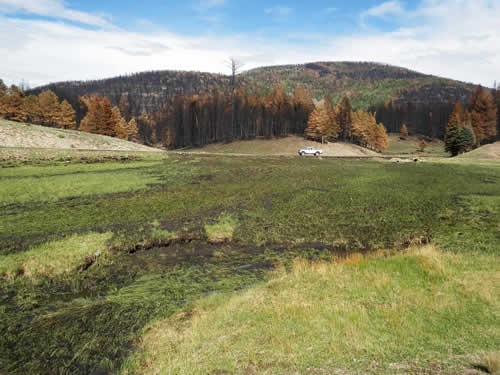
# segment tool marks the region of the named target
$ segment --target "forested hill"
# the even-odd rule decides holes
[[[397,103],[405,103],[412,100],[415,104],[427,104],[441,102],[466,102],[472,93],[474,85],[448,79],[427,75],[399,67],[367,62],[318,62],[299,65],[288,65],[258,68],[243,73],[242,75],[249,86],[265,89],[280,83],[286,91],[291,91],[295,86],[300,85],[310,88],[314,97],[318,100],[330,94],[335,102],[339,101],[345,94],[349,97],[354,108],[360,108],[365,109],[389,100],[393,100]]]
[[[117,106],[123,93],[127,96],[131,114],[137,116],[141,114],[157,112],[161,106],[167,103],[169,99],[179,95],[191,95],[208,91],[213,88],[229,87],[230,77],[218,74],[208,73],[176,71],[164,71],[151,71],[99,80],[60,82],[38,87],[29,91],[28,94],[38,94],[48,89],[52,91],[60,98],[68,100],[73,106],[77,113],[77,119],[80,120],[83,114],[81,115],[78,100],[79,96],[95,94],[108,97],[111,103]]]
[[[263,67],[243,72],[239,76],[239,85],[253,92],[267,93],[273,86],[280,85],[290,94],[297,85],[310,89],[315,99],[321,100],[329,93],[335,102],[345,95],[349,96],[354,108],[366,109],[382,102],[393,100],[397,103],[404,103],[411,101],[417,104],[446,102],[453,103],[457,101],[466,102],[471,94],[474,86],[462,82],[426,75],[403,68],[373,63],[359,62],[318,62],[306,64]],[[86,81],[60,82],[33,89],[30,93],[37,94],[47,89],[53,90],[59,98],[67,99],[77,110],[78,96],[85,94],[97,94],[108,97],[113,104],[118,104],[122,93],[127,95],[131,111],[134,115],[155,112],[171,98],[177,95],[191,95],[209,91],[214,88],[227,88],[230,83],[230,76],[208,73],[173,71],[152,71],[100,80]]]

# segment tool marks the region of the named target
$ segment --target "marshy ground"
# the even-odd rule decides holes
[[[134,153],[65,152],[57,156],[44,150],[26,154],[2,150],[0,176],[0,374],[200,373],[451,373],[477,371],[489,360],[494,366],[500,346],[500,163],[460,163],[438,162],[395,164],[387,161],[213,156]]]

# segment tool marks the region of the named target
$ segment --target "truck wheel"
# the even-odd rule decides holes
[[[302,157],[305,155],[303,154],[305,153],[301,152],[298,154]]]
[[[317,151],[314,155],[317,157],[321,156],[320,155],[319,151],[318,153]]]

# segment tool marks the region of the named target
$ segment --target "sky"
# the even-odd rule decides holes
[[[187,0],[183,1],[159,0],[0,0],[0,78],[7,84],[18,84],[23,81],[32,87],[56,81],[97,79],[143,71],[171,69],[229,73],[227,61],[230,56],[244,64],[243,70],[262,66],[323,61],[372,61],[404,67],[421,72],[491,87],[494,81],[500,81],[500,0],[351,0],[347,2],[338,0],[283,1],[267,0]]]

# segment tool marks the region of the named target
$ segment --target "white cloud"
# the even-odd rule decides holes
[[[287,33],[274,39],[257,33],[245,35],[208,35],[201,37],[188,37],[154,28],[143,32],[128,32],[111,28],[90,30],[84,27],[57,22],[20,19],[0,16],[0,77],[8,83],[19,83],[23,78],[33,86],[54,81],[104,78],[137,71],[167,69],[192,70],[228,73],[225,62],[229,56],[236,56],[245,63],[246,69],[264,65],[289,64],[317,61],[343,60],[352,61],[377,61],[405,67],[426,73],[487,85],[491,85],[495,79],[500,81],[500,3],[496,0],[424,0],[416,10],[408,11],[403,9],[401,26],[390,32],[377,31],[370,28],[369,33],[362,30],[356,35],[333,36],[320,33],[309,34]]]
[[[21,12],[49,17],[59,19],[67,20],[93,26],[104,27],[111,27],[112,25],[106,17],[89,13],[78,11],[68,8],[62,0],[0,0],[0,13],[11,14]]]
[[[383,3],[377,6],[371,8],[362,13],[362,18],[371,17],[384,17],[390,15],[401,15],[404,11],[403,7],[399,1],[395,0],[391,0]]]

